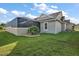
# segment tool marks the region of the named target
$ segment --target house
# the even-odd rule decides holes
[[[64,21],[66,24],[66,30],[71,31],[75,30],[74,29],[75,24],[70,22],[70,20],[66,20]]]
[[[64,31],[68,30],[66,31],[70,31],[74,30],[74,26],[75,24],[70,22],[70,20],[65,20],[65,15],[64,17],[61,10],[60,12],[58,12],[51,14],[45,15],[47,14],[42,14],[37,18],[35,19],[38,20],[40,23],[40,32],[43,33],[54,33],[54,34]]]
[[[43,14],[38,17],[37,19],[40,23],[40,32],[43,33],[54,33],[54,34],[58,33],[62,31],[65,31],[66,29],[66,23],[64,22],[64,18],[62,12],[58,12],[56,13],[55,13],[47,15]],[[62,20],[62,18],[63,18],[63,19]]]
[[[76,24],[74,27],[74,29],[75,31],[79,31],[79,24]]]
[[[6,25],[6,31],[7,31],[14,34],[19,35],[26,35],[27,33],[28,28],[33,25],[38,26],[40,30],[40,33],[54,33],[54,34],[64,31],[68,29],[71,29],[72,28],[71,23],[71,22],[65,20],[65,15],[64,17],[61,11],[59,12],[58,12],[51,14],[45,15],[47,14],[42,14],[38,17],[34,19],[35,20],[25,17],[18,17],[14,19],[8,23]]]

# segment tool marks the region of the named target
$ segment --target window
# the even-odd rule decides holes
[[[47,23],[45,23],[45,29],[47,29]]]

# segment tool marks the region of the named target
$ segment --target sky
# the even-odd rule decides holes
[[[6,23],[10,21],[14,18],[19,16],[24,17],[28,17],[33,19],[41,15],[42,14],[48,14],[46,15],[57,12],[62,11],[63,15],[66,17],[66,21],[68,19],[70,19],[71,22],[77,24],[79,23],[79,4],[77,3],[0,3],[0,23]]]

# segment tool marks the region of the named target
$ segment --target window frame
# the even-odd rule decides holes
[[[48,22],[44,22],[44,30],[47,31],[48,29]],[[46,25],[45,26],[45,24],[46,24]]]

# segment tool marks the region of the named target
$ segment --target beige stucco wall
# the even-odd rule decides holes
[[[66,29],[66,23],[64,23],[64,32]]]
[[[62,30],[61,26],[61,23],[57,21],[55,23],[55,33],[58,33],[62,31],[61,28]]]
[[[61,23],[61,31],[65,31],[66,29],[66,23]]]
[[[6,29],[6,31],[17,35],[17,28],[8,27],[4,28]]]
[[[48,28],[47,33],[55,33],[55,22],[48,22]]]
[[[28,29],[29,28],[17,28],[17,31],[18,35],[27,35]]]
[[[67,23],[66,24],[66,29],[72,30],[72,28],[73,24]]]
[[[45,30],[45,22],[43,22],[41,22],[40,27],[41,33],[54,33],[55,34],[61,32],[61,23],[57,21],[54,21],[50,22],[46,22],[48,24],[47,26],[47,30]]]
[[[41,22],[40,25],[40,32],[43,33],[54,33],[55,31],[55,22]],[[45,23],[47,23],[47,30],[45,30]]]
[[[6,31],[14,34],[20,36],[26,35],[27,33],[28,28],[16,28],[10,27],[6,27]]]
[[[40,31],[41,33],[44,32],[44,24],[43,26],[44,22],[40,22]]]

